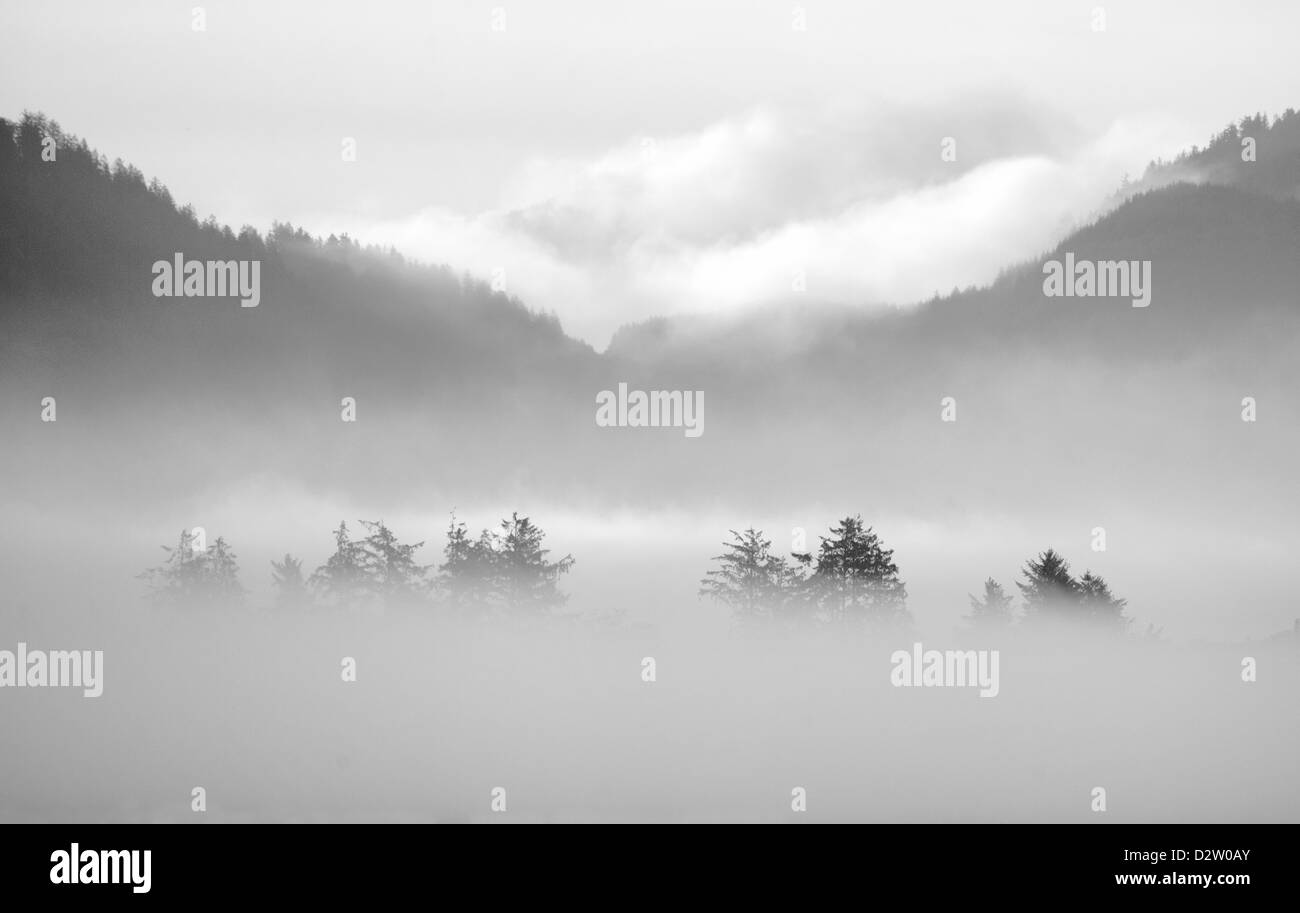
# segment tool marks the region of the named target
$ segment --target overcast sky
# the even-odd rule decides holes
[[[0,5],[0,116],[41,109],[110,157],[130,160],[204,215],[265,228],[274,219],[397,246],[408,254],[497,277],[530,305],[559,312],[568,330],[602,347],[618,324],[660,313],[724,311],[785,296],[801,285],[809,296],[860,304],[905,303],[993,277],[1006,264],[1033,256],[1092,213],[1127,171],[1135,175],[1154,155],[1170,155],[1251,111],[1277,112],[1300,104],[1300,73],[1293,63],[1300,4],[1177,2],[710,2],[327,2],[208,2],[205,32],[192,30],[194,2],[47,2]],[[957,162],[940,161],[943,137],[956,139]],[[356,162],[342,161],[343,137],[356,140]],[[1105,5],[1105,31],[1093,30],[1097,6]]]

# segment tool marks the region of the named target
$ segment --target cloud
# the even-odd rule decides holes
[[[506,180],[498,208],[472,216],[430,207],[405,218],[363,225],[356,236],[488,277],[503,276],[508,290],[535,308],[556,311],[568,331],[602,347],[619,325],[657,315],[731,313],[794,295],[866,308],[915,302],[958,287],[989,282],[1006,266],[1036,255],[1100,210],[1126,173],[1138,173],[1147,160],[1172,148],[1170,123],[1118,123],[1090,138],[1061,114],[1012,100],[982,100],[933,109],[788,112],[760,109],[682,135],[634,138],[589,159],[535,159]],[[946,136],[956,140],[957,161],[942,161],[939,146]]]

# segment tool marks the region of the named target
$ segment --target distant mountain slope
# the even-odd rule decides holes
[[[968,353],[981,344],[1082,352],[1116,359],[1125,353],[1153,357],[1176,354],[1200,344],[1213,348],[1254,320],[1293,318],[1300,307],[1300,203],[1281,201],[1226,186],[1179,184],[1137,195],[1033,261],[1010,268],[990,286],[967,290],[886,314],[863,313],[844,306],[816,307],[805,302],[781,303],[733,318],[663,318],[625,327],[613,338],[607,354],[640,362],[711,364],[730,351],[769,361],[806,360],[812,368],[839,354],[889,360],[892,353],[925,347],[934,352],[950,345]],[[1044,297],[1042,265],[1046,260],[1063,258],[1068,251],[1079,260],[1152,260],[1154,300],[1146,309],[1133,308],[1129,299]]]
[[[410,264],[396,253],[364,248],[347,238],[319,241],[287,225],[275,225],[265,238],[249,226],[236,233],[211,218],[200,223],[189,207],[177,208],[166,188],[119,161],[112,164],[41,116],[27,116],[19,125],[0,120],[0,315],[8,344],[22,343],[38,353],[42,364],[57,363],[71,349],[78,350],[73,368],[88,370],[113,353],[143,361],[150,369],[173,367],[163,350],[170,350],[186,371],[244,373],[253,381],[267,371],[286,381],[296,369],[312,375],[343,359],[381,375],[402,364],[431,376],[487,370],[487,366],[591,355],[588,346],[566,337],[555,318],[537,314],[475,279],[457,276],[447,268]],[[244,310],[231,298],[159,298],[152,296],[152,264],[180,253],[193,260],[261,260],[261,306]],[[47,138],[55,142],[55,161],[42,158]]]
[[[1300,113],[1290,109],[1274,120],[1257,114],[1222,130],[1203,148],[1195,147],[1170,162],[1153,161],[1141,179],[1117,190],[1112,209],[1030,264],[1010,265],[1005,274],[988,288],[971,288],[895,314],[862,314],[849,303],[810,303],[803,298],[776,302],[758,312],[735,317],[665,317],[624,326],[613,336],[608,353],[641,362],[689,360],[693,351],[707,361],[726,347],[755,357],[776,358],[817,347],[819,339],[832,349],[843,347],[846,339],[887,338],[896,331],[940,338],[945,332],[1031,340],[1037,332],[1060,333],[1062,321],[1074,325],[1068,339],[1057,336],[1053,344],[1127,346],[1136,338],[1156,348],[1199,333],[1215,334],[1222,323],[1238,323],[1243,310],[1293,306],[1296,298],[1286,291],[1296,272],[1296,208],[1286,205],[1300,200]],[[1093,308],[1041,308],[1041,262],[1069,251],[1093,259],[1159,259],[1160,293],[1182,302],[1176,309],[1159,308],[1141,331],[1131,324],[1098,322],[1096,314],[1112,305],[1101,301]],[[1226,261],[1229,270],[1208,270],[1193,283],[1202,294],[1187,297],[1179,284],[1194,259],[1200,265]],[[1243,161],[1243,139],[1254,140],[1253,161]],[[1092,332],[1106,335],[1108,326],[1119,331],[1107,339],[1089,337]],[[1170,321],[1179,324],[1178,332],[1171,333]]]
[[[258,476],[383,505],[527,497],[629,507],[724,503],[761,511],[825,501],[924,514],[946,510],[1097,511],[1107,500],[1136,504],[1154,515],[1285,514],[1297,493],[1290,457],[1300,446],[1300,405],[1293,395],[1300,363],[1300,202],[1233,186],[1177,184],[1138,194],[1036,261],[1011,268],[997,282],[882,316],[779,302],[732,320],[658,321],[622,331],[603,355],[565,336],[558,324],[475,282],[336,239],[318,243],[285,226],[265,237],[199,223],[128,166],[108,166],[81,143],[60,144],[58,165],[40,161],[40,137],[53,126],[32,117],[0,139],[0,411],[11,442],[0,469],[22,478],[59,478],[85,499],[184,498]],[[150,295],[150,264],[177,251],[196,258],[263,258],[261,306],[242,310],[234,299],[166,299]],[[705,434],[689,440],[677,429],[607,429],[594,425],[596,393],[624,382],[636,388],[705,391]],[[1152,260],[1154,296],[1146,309],[1121,299],[1043,297],[1041,262],[1068,252],[1081,259]],[[46,394],[59,397],[58,430],[41,426],[37,405]],[[1238,416],[1244,396],[1257,397],[1265,420],[1245,427]],[[357,398],[358,424],[340,421],[340,399]],[[939,421],[942,397],[956,399],[958,422]]]

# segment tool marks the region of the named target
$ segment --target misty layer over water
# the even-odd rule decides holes
[[[1015,633],[973,643],[970,636],[925,637],[925,650],[999,650],[997,697],[982,697],[975,687],[895,687],[893,653],[913,650],[913,639],[805,632],[757,633],[701,625],[687,638],[645,624],[509,620],[456,624],[425,615],[179,611],[105,604],[88,624],[6,620],[4,631],[31,646],[104,649],[104,694],[91,700],[65,689],[30,689],[5,695],[5,759],[0,814],[5,820],[258,821],[588,821],[1284,821],[1300,814],[1292,782],[1300,751],[1292,704],[1300,682],[1294,640],[1209,648]],[[1242,682],[1242,659],[1249,654],[1258,663],[1258,681]],[[192,789],[202,786],[208,798],[203,817],[191,810]],[[506,812],[491,811],[492,790],[505,788]],[[796,788],[806,791],[807,812],[791,811]],[[343,658],[356,660],[356,681],[343,681]],[[1105,790],[1106,812],[1092,811],[1098,786]],[[644,681],[645,659],[654,659],[654,681]]]
[[[1011,590],[1027,559],[1050,545],[1063,553],[1081,574],[1086,568],[1103,574],[1129,603],[1128,611],[1139,631],[1152,624],[1173,641],[1233,642],[1290,629],[1296,616],[1285,556],[1300,545],[1293,532],[1199,524],[1109,503],[1105,510],[1065,509],[1054,519],[978,513],[959,509],[926,515],[894,511],[863,514],[894,552],[908,590],[908,606],[921,633],[947,637],[969,610],[968,599],[990,575]],[[164,558],[161,545],[174,546],[178,530],[203,526],[209,537],[225,536],[238,554],[241,580],[253,605],[272,604],[271,563],[289,552],[303,560],[306,574],[324,562],[335,547],[329,532],[342,520],[355,529],[359,520],[382,517],[404,541],[426,543],[415,555],[421,563],[440,563],[452,508],[476,532],[510,514],[514,504],[446,504],[440,508],[378,511],[356,500],[315,498],[285,485],[250,484],[210,498],[197,496],[174,503],[143,503],[132,511],[81,501],[77,509],[53,510],[50,501],[9,506],[10,526],[0,531],[0,546],[10,609],[19,616],[115,616],[109,605],[138,606],[146,590],[135,575]],[[726,627],[727,620],[697,598],[699,582],[733,530],[753,525],[773,539],[773,552],[790,555],[798,529],[812,548],[849,502],[747,513],[720,506],[693,511],[645,508],[594,511],[535,498],[520,498],[546,532],[553,559],[571,553],[577,560],[560,588],[568,595],[564,613],[601,617],[622,613],[634,621],[689,631],[697,625]],[[67,554],[60,546],[70,529],[90,544],[76,552],[77,574],[66,574]],[[1107,550],[1094,552],[1091,530],[1103,521],[1108,534]],[[31,498],[60,492],[60,480],[55,476]]]

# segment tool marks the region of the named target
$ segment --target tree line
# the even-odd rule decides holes
[[[553,562],[543,544],[546,534],[530,519],[514,513],[494,530],[486,529],[472,537],[467,526],[452,514],[441,564],[424,564],[416,557],[424,542],[404,542],[382,521],[361,521],[358,536],[342,521],[333,532],[334,552],[308,575],[301,559],[289,554],[271,564],[276,607],[288,610],[321,607],[382,608],[407,607],[433,602],[454,608],[493,606],[518,609],[548,610],[562,605],[567,597],[559,588],[559,580],[575,563],[571,554]],[[239,581],[237,557],[223,536],[204,546],[191,531],[182,531],[176,547],[163,546],[167,556],[163,563],[140,574],[155,601],[171,605],[239,605],[248,593]]]
[[[821,538],[817,552],[792,552],[789,559],[773,552],[771,540],[754,528],[731,532],[732,537],[700,583],[699,595],[729,606],[742,625],[779,621],[886,628],[909,624],[907,592],[891,549],[886,548],[879,535],[856,515],[842,520]],[[982,632],[1002,630],[1016,623],[1048,620],[1089,622],[1103,628],[1122,629],[1132,621],[1124,613],[1127,601],[1114,595],[1104,577],[1089,570],[1075,578],[1065,557],[1050,547],[1025,563],[1016,585],[1023,599],[1019,613],[1012,598],[992,576],[985,581],[982,596],[970,596],[971,613],[964,618],[969,627]]]
[[[493,606],[545,613],[564,604],[568,597],[559,588],[560,578],[574,567],[573,555],[551,561],[542,528],[517,513],[475,536],[452,514],[440,563],[423,564],[416,554],[426,542],[404,542],[382,521],[362,521],[356,534],[343,521],[332,532],[334,550],[323,563],[307,574],[301,559],[289,554],[270,564],[275,603],[281,609],[407,607],[435,603],[461,611]],[[779,555],[760,529],[735,530],[700,582],[699,595],[728,606],[742,625],[782,622],[897,630],[911,625],[907,590],[892,551],[860,516],[846,516],[821,537],[817,550]],[[1126,600],[1115,595],[1103,577],[1088,570],[1076,578],[1064,556],[1050,547],[1025,563],[1017,583],[1021,605],[992,576],[985,581],[981,596],[971,595],[967,625],[979,632],[1003,631],[1015,624],[1050,620],[1081,621],[1116,630],[1127,627]],[[177,605],[238,605],[246,599],[235,553],[223,536],[203,546],[191,531],[182,531],[175,547],[164,546],[165,562],[140,574],[155,601]]]

